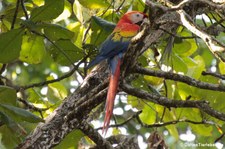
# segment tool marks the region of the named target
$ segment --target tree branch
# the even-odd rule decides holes
[[[213,84],[200,81],[187,76],[182,75],[173,73],[171,72],[166,72],[158,70],[154,70],[148,69],[138,66],[136,66],[134,72],[137,73],[152,76],[154,76],[171,80],[182,82],[187,84],[193,86],[203,89],[213,90],[218,91],[225,92],[225,86],[220,84]]]
[[[165,4],[165,5],[169,7],[166,7],[162,5],[157,5],[152,2],[148,0],[146,3],[151,6],[154,5],[158,6],[160,8],[166,12],[172,11],[176,10],[175,11],[179,16],[179,22],[181,22],[181,24],[194,34],[202,39],[206,44],[212,53],[218,58],[224,62],[225,62],[225,55],[224,57],[225,49],[225,45],[219,41],[215,38],[211,36],[205,32],[193,22],[190,16],[182,9],[181,8],[187,4],[192,2],[194,0],[185,0],[175,6],[170,2],[166,0],[159,0],[160,2]],[[205,2],[212,7],[223,10],[224,12],[225,5],[221,3],[221,5],[211,2],[207,0],[197,0],[193,2],[198,2],[205,3]],[[177,20],[177,19],[178,18],[174,19]]]
[[[184,26],[190,31],[201,38],[203,40],[214,55],[220,59],[224,62],[225,62],[225,58],[222,53],[225,53],[225,45],[217,40],[217,39],[209,35],[203,31],[196,25],[191,20],[185,12],[184,10],[178,10],[177,13],[179,14],[180,18],[181,21],[183,26]]]
[[[99,67],[87,76],[83,83],[75,92],[65,99],[63,103],[49,116],[46,118],[45,123],[39,124],[34,131],[26,138],[24,142],[20,144],[17,148],[21,148],[25,149],[30,148],[51,148],[55,146],[61,142],[64,137],[74,129],[82,129],[80,123],[81,121],[86,120],[91,109],[95,108],[99,104],[105,99],[107,89],[103,89],[107,86],[107,81],[103,82],[100,80],[108,80],[108,75],[105,65],[103,67]],[[91,138],[96,135],[89,133]],[[101,145],[100,143],[96,145]]]
[[[120,86],[123,90],[124,91],[129,94],[136,97],[148,100],[148,101],[161,105],[169,108],[170,107],[179,108],[183,107],[190,108],[197,108],[211,116],[223,121],[225,121],[225,114],[217,111],[209,106],[209,102],[204,100],[185,100],[187,101],[182,100],[178,100],[168,99],[167,97],[161,96],[155,94],[151,94],[146,91],[135,88],[128,84],[124,82]]]
[[[202,75],[210,75],[216,77],[220,79],[225,80],[225,75],[220,75],[222,74],[215,73],[204,71],[203,70]]]
[[[86,58],[84,58],[84,59],[80,61],[77,65],[73,65],[75,66],[67,73],[63,75],[56,79],[44,81],[42,82],[36,83],[29,85],[21,86],[17,86],[13,87],[17,89],[17,91],[22,90],[24,90],[35,87],[41,87],[47,85],[51,83],[58,82],[64,79],[69,77],[79,68],[80,64],[84,62]]]
[[[24,4],[24,0],[21,0],[21,5],[26,19],[27,21],[29,18],[28,13],[26,8]]]
[[[14,27],[18,13],[20,2],[20,0],[17,0],[16,6],[13,18],[11,25],[11,29],[14,29]]]
[[[102,149],[113,149],[112,145],[109,142],[102,138],[102,136],[89,124],[84,120],[80,122],[81,124],[81,126],[79,126],[79,129],[83,132],[91,139],[97,144],[97,148]]]

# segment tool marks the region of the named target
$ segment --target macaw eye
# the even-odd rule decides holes
[[[136,14],[137,17],[140,17],[140,14]]]

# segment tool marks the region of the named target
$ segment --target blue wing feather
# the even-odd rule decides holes
[[[88,66],[86,67],[87,69],[95,65],[104,60],[108,59],[108,60],[112,59],[115,55],[117,55],[121,53],[124,53],[127,49],[129,45],[130,41],[129,40],[127,41],[123,41],[122,36],[121,39],[122,40],[116,41],[113,40],[114,34],[112,34],[104,41],[99,49],[100,52],[96,58],[90,62]]]

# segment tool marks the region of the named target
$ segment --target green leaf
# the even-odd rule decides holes
[[[101,18],[96,16],[92,16],[92,18],[97,25],[98,25],[103,29],[109,32],[112,32],[114,29],[116,25],[116,24],[105,20]]]
[[[163,83],[163,79],[158,77],[150,76],[145,75],[144,78],[146,81],[152,85],[156,86],[162,84]]]
[[[62,100],[66,97],[67,97],[68,92],[67,91],[65,87],[64,85],[63,87],[63,84],[59,82],[55,82],[48,85],[48,94],[47,92],[49,99],[49,101],[54,104],[58,102],[60,98],[61,101]],[[46,79],[48,80],[52,80],[55,78],[52,76],[50,76]]]
[[[189,124],[194,132],[199,135],[204,136],[212,136],[212,130],[213,130],[212,126],[201,124],[203,125]]]
[[[46,21],[51,20],[56,18],[63,12],[64,8],[64,0],[45,0],[45,4],[44,5],[34,9],[31,12],[31,20],[35,22],[40,21]]]
[[[36,64],[41,63],[46,53],[45,48],[44,39],[43,37],[32,34],[29,36],[25,35],[23,38],[23,41],[20,54],[20,60],[31,64]]]
[[[176,87],[178,90],[178,92],[182,100],[186,100],[188,96],[193,95],[192,87],[183,83],[179,83],[181,82],[177,83],[177,87]]]
[[[2,134],[0,134],[0,148],[3,149],[7,149],[4,145],[2,141]]]
[[[197,49],[198,48],[196,44],[196,41],[193,39],[188,39],[182,40],[178,38],[175,38],[175,42],[173,50],[174,52],[181,56],[189,56],[194,53]],[[185,35],[183,32],[182,36],[191,36],[191,34],[186,33]]]
[[[82,132],[83,131],[77,130],[75,130],[71,132],[67,135],[66,136],[60,143],[60,144],[55,147],[54,149],[60,149],[64,148],[68,149],[71,148],[71,149],[75,148],[79,148],[78,145],[79,147],[79,142],[84,135]]]
[[[77,19],[82,23],[90,19],[91,17],[91,11],[88,9],[82,6],[78,0],[75,0],[73,4],[73,11],[76,16]]]
[[[8,105],[4,104],[0,104],[0,111],[1,111],[5,114],[12,118],[14,120],[18,122],[25,121],[33,123],[42,122],[44,122],[44,120],[35,115],[28,111],[24,110],[24,109],[13,106]]]
[[[41,101],[40,97],[41,99],[41,96],[33,89],[35,88],[31,88],[27,90],[29,95],[28,98],[29,101],[35,103],[37,103]]]
[[[154,110],[153,112],[153,108],[155,108],[154,104],[150,103],[146,104],[145,103],[143,110],[142,108],[142,113],[140,114],[140,118],[144,123],[149,124],[154,124],[154,123],[156,120],[156,114]]]
[[[176,54],[172,54],[173,63],[173,67],[176,72],[181,72],[186,73],[188,69],[187,66],[182,58]]]
[[[84,46],[82,44],[83,40],[83,36],[85,32],[86,28],[82,25],[81,24],[80,22],[76,22],[74,23],[70,23],[67,27],[67,28],[77,34],[74,35],[72,40],[74,44],[80,48]]]
[[[132,106],[133,108],[137,108],[138,110],[142,110],[144,108],[145,104],[142,100],[143,99],[140,99],[134,96],[128,95],[127,100],[128,104]]]
[[[20,51],[21,47],[22,39],[23,30],[21,29],[14,29],[7,32],[0,34],[0,52],[1,50],[0,59],[0,63],[8,63],[18,58],[19,56]]]
[[[106,1],[108,0],[79,0],[80,4],[85,7],[91,9],[92,9],[107,8],[110,4]]]
[[[219,64],[219,69],[221,74],[225,74],[225,62],[220,61]]]
[[[6,148],[7,149],[13,149],[17,147],[18,143],[18,142],[22,141],[20,140],[21,136],[20,135],[20,139],[17,135],[15,135],[16,133],[12,131],[12,130],[7,127],[9,126],[1,126],[0,129],[1,134],[0,135],[2,135],[2,142]]]
[[[57,41],[56,41],[51,50],[52,51],[50,51],[53,58],[56,62],[62,65],[71,65],[71,64],[76,62],[81,59],[82,59],[83,55],[81,52],[81,49],[80,49],[76,46],[69,40],[59,40]]]
[[[4,86],[0,86],[0,104],[3,104],[16,105],[16,98],[17,98],[16,94],[16,90],[10,87]]]
[[[163,114],[164,114],[163,119],[164,122],[168,122],[171,121],[176,120],[175,112],[171,111],[173,110],[168,110],[167,107],[164,112],[164,108],[166,107],[164,107],[160,105],[155,105],[155,108],[158,114],[160,114],[159,117]],[[179,135],[176,125],[168,125],[166,126],[165,126],[172,136],[177,140],[179,139]]]
[[[59,39],[69,39],[73,38],[74,34],[74,33],[67,29],[61,26],[53,24],[42,24],[41,27],[43,27],[45,35],[52,40],[55,41]]]
[[[192,67],[189,67],[188,70],[187,75],[196,79],[200,78],[203,70],[205,70],[205,63],[202,57],[198,55],[195,57],[193,58],[195,59],[193,59],[196,65]]]
[[[8,128],[14,132],[15,133],[19,135],[23,135],[27,133],[26,132],[23,127],[22,127],[14,121],[8,116],[2,112],[0,112],[0,119],[2,123],[3,121],[5,125],[6,124]]]

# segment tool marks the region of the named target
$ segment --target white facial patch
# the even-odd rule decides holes
[[[140,13],[134,13],[133,15],[132,13],[130,18],[133,24],[135,24],[141,21],[143,21],[144,17],[144,15]]]

